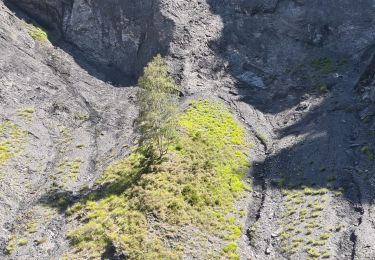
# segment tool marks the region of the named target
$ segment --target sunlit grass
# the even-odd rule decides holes
[[[237,220],[241,217],[240,209],[236,209],[234,205],[235,201],[242,198],[246,187],[242,180],[249,166],[246,153],[250,146],[246,141],[245,130],[235,122],[229,111],[222,104],[206,101],[194,101],[186,112],[179,117],[179,138],[172,144],[164,161],[145,169],[142,156],[135,151],[127,158],[110,166],[97,183],[102,187],[102,193],[94,193],[87,199],[71,207],[67,213],[73,217],[80,217],[82,225],[68,234],[76,251],[74,253],[99,258],[109,247],[114,246],[118,254],[124,253],[131,259],[181,259],[184,249],[194,238],[182,239],[176,243],[166,244],[169,233],[159,226],[170,229],[189,226],[194,230],[198,229],[205,233],[221,237],[224,245],[222,254],[230,259],[239,259],[236,242],[241,234],[241,227]]]

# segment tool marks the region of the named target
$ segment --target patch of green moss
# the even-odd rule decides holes
[[[326,57],[321,57],[323,58],[318,58],[311,61],[310,63],[310,67],[315,71],[323,75],[327,75],[335,71],[336,69],[336,67],[332,60]]]
[[[319,91],[324,94],[324,93],[328,93],[329,91],[328,87],[326,87],[328,86],[324,84],[319,86]]]
[[[36,244],[39,245],[40,245],[46,242],[46,239],[44,237],[40,237],[41,238],[37,238],[35,241]]]
[[[4,165],[4,164],[22,150],[27,138],[27,134],[19,126],[9,121],[3,122],[5,123],[0,123],[0,166]]]
[[[18,112],[18,116],[25,121],[31,121],[33,117],[34,109],[32,108],[22,108],[24,109],[19,109]]]
[[[20,246],[24,246],[28,244],[28,239],[26,238],[22,238],[18,241],[18,245]]]
[[[320,254],[318,250],[314,248],[310,248],[312,247],[308,248],[307,247],[306,251],[309,256],[313,258],[317,258],[320,257]]]
[[[0,165],[2,165],[12,157],[12,154],[9,147],[8,148],[8,143],[5,141],[4,141],[0,143]]]
[[[6,249],[6,253],[8,254],[12,254],[14,252],[17,242],[16,236],[13,235],[10,239],[7,245]]]
[[[87,114],[77,114],[76,116],[75,114],[75,119],[83,121],[85,121],[89,119],[89,115]]]
[[[48,42],[48,36],[47,34],[42,28],[33,26],[28,26],[27,28],[30,36],[35,40],[33,41],[42,42]]]
[[[375,160],[375,155],[373,151],[370,147],[366,145],[367,146],[363,146],[361,149],[361,152],[369,159],[367,160],[371,160],[371,161]]]
[[[236,211],[234,202],[243,196],[246,186],[242,180],[249,166],[246,153],[248,149],[244,129],[237,124],[228,110],[222,104],[206,101],[194,101],[185,113],[179,117],[179,138],[170,146],[169,152],[161,163],[145,166],[145,161],[141,154],[134,152],[127,158],[110,166],[104,173],[98,183],[103,191],[100,195],[96,193],[67,210],[71,216],[81,215],[82,223],[80,227],[68,233],[75,250],[74,254],[99,257],[110,247],[115,244],[116,253],[124,252],[131,259],[180,259],[182,255],[181,246],[166,243],[170,234],[166,229],[177,230],[190,225],[189,230],[196,230],[227,239],[227,245],[223,249],[222,253],[225,258],[238,259],[236,240],[241,234],[241,229],[233,215]],[[181,242],[187,247],[193,238]],[[240,216],[240,210],[235,215]],[[83,210],[88,214],[81,214]]]
[[[34,223],[30,223],[27,227],[27,231],[30,233],[36,233],[38,229],[36,224]]]

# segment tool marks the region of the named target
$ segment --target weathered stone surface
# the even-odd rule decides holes
[[[343,224],[329,239],[327,249],[333,259],[375,259],[374,236],[374,166],[368,152],[375,150],[372,133],[368,130],[374,130],[374,64],[373,59],[375,38],[374,3],[369,0],[358,1],[342,0],[327,1],[233,0],[122,0],[7,0],[26,12],[59,39],[58,47],[33,41],[20,20],[21,14],[14,15],[1,2],[0,19],[0,121],[10,120],[28,129],[30,140],[26,149],[30,157],[21,157],[8,166],[2,178],[0,193],[0,224],[3,228],[0,238],[3,251],[13,229],[21,225],[31,211],[36,216],[44,211],[40,202],[54,195],[44,193],[57,185],[53,179],[55,166],[66,157],[71,160],[81,156],[83,170],[76,181],[69,181],[65,188],[67,198],[73,198],[76,191],[85,186],[91,187],[113,156],[120,158],[127,152],[123,145],[132,143],[132,121],[137,112],[134,106],[135,88],[116,88],[105,81],[111,81],[120,86],[132,86],[125,78],[138,76],[146,63],[157,53],[163,53],[168,61],[170,71],[182,86],[186,98],[220,98],[230,105],[247,128],[255,146],[249,158],[253,164],[254,194],[249,202],[248,218],[244,230],[248,230],[249,237],[242,236],[239,242],[239,250],[243,259],[269,259],[269,254],[276,259],[286,259],[291,257],[283,252],[278,231],[286,209],[282,190],[297,191],[301,184],[311,189],[327,187],[326,202],[320,221],[322,231]],[[50,218],[40,217],[47,223],[43,231],[49,242],[40,248],[31,243],[27,246],[16,250],[16,259],[35,259],[60,258],[67,250],[65,215],[57,213]],[[24,123],[18,116],[18,109],[33,107],[35,111],[31,124]],[[305,259],[309,256],[302,248],[291,259]],[[67,147],[64,137],[65,127],[72,139]],[[81,142],[86,145],[85,150],[76,149]],[[310,238],[303,232],[299,236],[306,240]],[[0,258],[11,259],[5,252]],[[320,237],[317,230],[312,236]],[[297,213],[303,206],[296,206]],[[268,242],[272,238],[272,248]]]

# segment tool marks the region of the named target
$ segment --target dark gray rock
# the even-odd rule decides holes
[[[84,169],[76,182],[68,182],[64,196],[72,199],[77,191],[86,186],[90,188],[109,162],[108,157],[113,154],[120,158],[127,152],[123,145],[133,143],[132,124],[137,111],[134,106],[135,88],[116,88],[105,81],[122,82],[123,78],[138,76],[146,63],[157,53],[162,53],[168,61],[170,71],[183,88],[184,98],[220,98],[230,105],[249,131],[249,136],[257,146],[251,152],[250,159],[253,164],[254,193],[248,201],[250,210],[244,227],[250,237],[242,236],[239,242],[239,251],[243,259],[269,259],[269,253],[276,259],[286,259],[291,257],[282,252],[282,245],[276,243],[271,252],[268,241],[280,227],[279,223],[285,211],[284,198],[274,180],[284,183],[282,189],[294,191],[304,186],[311,188],[328,187],[327,202],[322,215],[318,220],[324,230],[342,224],[346,227],[330,236],[327,247],[333,259],[375,259],[375,248],[368,246],[375,243],[373,218],[375,194],[371,173],[375,172],[373,164],[361,150],[363,144],[373,149],[373,138],[368,131],[373,122],[366,124],[359,119],[372,117],[375,98],[374,78],[375,26],[373,1],[336,0],[332,1],[228,0],[142,0],[138,1],[122,0],[9,0],[5,2],[15,4],[59,38],[58,47],[33,42],[22,22],[1,3],[0,18],[0,121],[12,120],[27,128],[31,139],[26,151],[31,155],[11,164],[2,178],[0,190],[0,223],[5,229],[0,235],[1,245],[5,245],[12,228],[18,227],[31,211],[38,217],[44,210],[38,202],[49,197],[56,199],[56,194],[46,194],[42,191],[53,189],[58,182],[50,179],[55,165],[65,158],[82,157]],[[46,223],[43,231],[49,242],[40,249],[32,245],[16,249],[15,258],[36,259],[59,258],[68,251],[65,217],[57,212],[51,219],[40,217]],[[35,117],[30,125],[23,124],[17,115],[20,108],[34,106]],[[268,137],[265,146],[250,133],[261,133]],[[61,132],[67,129],[72,139],[66,148]],[[302,248],[292,258],[305,260],[308,256]],[[73,148],[83,142],[87,148],[81,151]],[[198,246],[196,255],[187,255],[186,259],[200,258]],[[356,144],[348,151],[348,140],[355,140]],[[369,171],[356,174],[354,166]],[[333,176],[335,181],[327,184],[327,178]],[[89,117],[84,120],[76,120],[83,114]],[[306,240],[310,237],[301,232],[300,236]],[[101,75],[110,71],[109,77]],[[357,115],[357,108],[364,112]],[[11,258],[3,254],[1,258]]]

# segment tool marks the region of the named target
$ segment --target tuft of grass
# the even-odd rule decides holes
[[[310,67],[316,72],[322,75],[323,76],[325,76],[335,71],[336,70],[336,66],[335,65],[329,58],[325,57],[321,57],[313,60],[310,63]]]
[[[76,148],[81,149],[85,148],[86,146],[83,144],[78,144],[77,143]]]
[[[327,259],[325,258],[330,258],[330,253],[327,251],[326,251],[322,253],[322,258]]]
[[[25,121],[31,121],[33,117],[34,109],[32,108],[23,108],[18,110],[18,116]]]
[[[41,42],[48,42],[48,36],[46,32],[40,27],[30,26],[31,25],[27,26],[28,31],[30,36],[32,37],[34,41]]]
[[[28,239],[26,238],[22,238],[18,241],[18,245],[20,246],[24,246],[28,244]]]
[[[375,156],[374,152],[370,147],[366,145],[367,146],[363,146],[361,149],[361,152],[369,159],[367,160],[373,161],[375,160]]]
[[[320,239],[324,240],[328,240],[330,237],[330,233],[326,232],[325,231],[322,235],[321,233]]]
[[[75,180],[80,172],[81,167],[82,163],[82,159],[78,157],[74,161],[70,161],[67,159],[65,159],[55,166],[55,171],[60,175],[68,176],[71,179]],[[68,179],[64,179],[66,183],[67,180]]]
[[[328,93],[329,91],[328,87],[326,87],[328,86],[324,84],[319,86],[319,91],[324,94],[324,93]]]
[[[247,151],[249,146],[246,140],[245,130],[233,118],[228,109],[219,103],[207,101],[193,101],[188,110],[179,117],[178,124],[179,137],[170,145],[168,153],[162,161],[156,164],[148,164],[144,157],[136,150],[127,158],[110,166],[98,182],[101,192],[93,194],[78,204],[73,205],[67,212],[72,220],[80,216],[81,225],[76,229],[71,230],[68,235],[75,250],[74,255],[100,258],[109,246],[116,245],[116,253],[126,252],[129,259],[180,259],[182,255],[181,248],[167,242],[170,234],[163,229],[157,227],[161,225],[170,229],[178,230],[187,226],[191,226],[190,230],[197,230],[197,234],[182,243],[186,249],[195,236],[201,236],[201,231],[222,238],[224,246],[221,253],[225,259],[239,259],[236,241],[241,234],[241,229],[237,220],[233,217],[241,214],[234,206],[234,202],[242,198],[247,187],[243,179],[248,168]],[[160,224],[155,227],[155,222]]]
[[[37,224],[32,223],[28,225],[27,228],[27,232],[32,233],[36,233],[38,229],[36,225]]]
[[[75,114],[75,119],[83,121],[85,121],[89,119],[89,115],[87,114],[77,114],[76,116]]]
[[[331,175],[327,177],[327,181],[330,182],[332,182],[336,180],[336,177],[332,175]]]
[[[1,142],[0,145],[0,166],[2,165],[12,157],[12,153],[11,153],[10,149],[7,144],[9,144],[6,142]]]
[[[307,195],[323,195],[328,193],[330,191],[326,188],[316,189],[309,188],[305,188],[304,190],[304,194]]]
[[[345,229],[345,225],[343,224],[339,224],[335,229],[336,232],[340,232],[344,227]]]
[[[313,258],[317,258],[320,257],[320,254],[318,250],[314,248],[309,247],[309,248],[306,249],[307,254],[311,257]]]
[[[0,124],[0,166],[4,165],[7,161],[11,159],[20,152],[22,151],[23,147],[27,140],[27,133],[18,126],[10,121],[5,122]]]
[[[43,237],[39,237],[41,238],[37,238],[35,241],[36,245],[40,245],[46,242],[46,239]]]
[[[11,254],[14,252],[15,248],[17,243],[16,236],[13,235],[13,237],[12,235],[7,245],[6,249],[6,253],[10,255]]]

